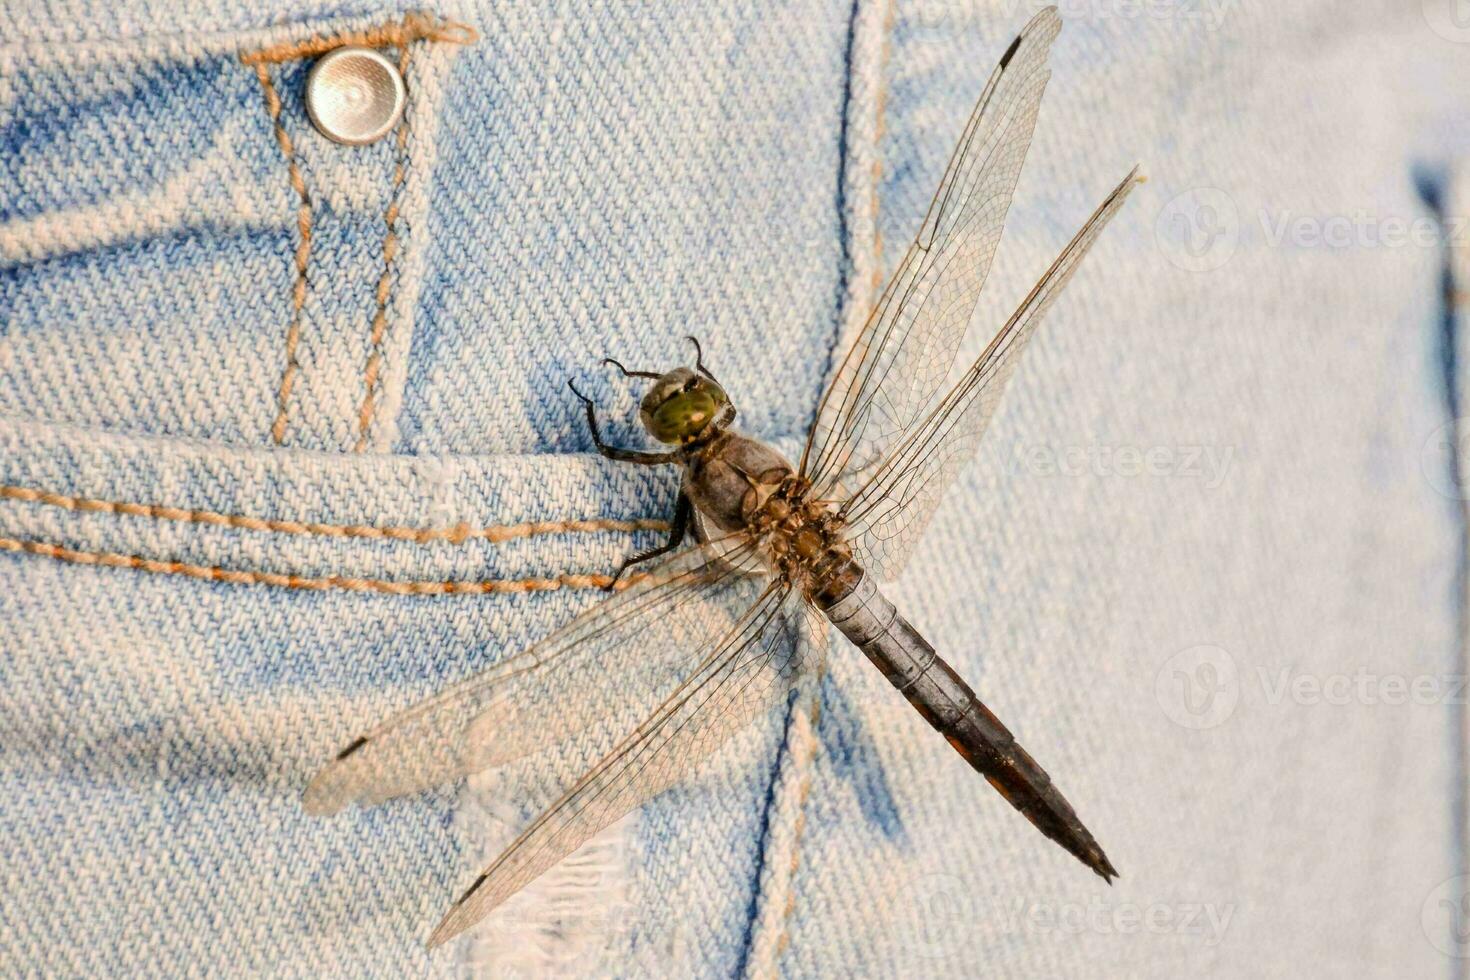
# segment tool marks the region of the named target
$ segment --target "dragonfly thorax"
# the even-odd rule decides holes
[[[791,465],[779,452],[764,443],[726,429],[687,455],[685,489],[692,504],[705,518],[725,532],[750,529],[767,504],[783,487],[793,472]]]

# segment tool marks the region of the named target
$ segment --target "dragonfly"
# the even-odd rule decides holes
[[[862,651],[923,718],[1031,824],[1110,884],[1118,872],[1044,769],[880,589],[901,572],[949,484],[975,452],[1030,337],[1140,177],[1136,167],[1102,201],[974,362],[946,385],[991,265],[1049,79],[1048,52],[1062,25],[1054,7],[1037,14],[1006,49],[969,118],[920,229],[820,398],[803,450],[794,464],[770,445],[735,430],[736,407],[695,346],[695,364],[662,372],[619,370],[649,383],[638,417],[659,450],[621,448],[603,441],[595,404],[570,383],[600,454],[630,464],[681,467],[682,479],[666,542],[623,561],[613,594],[541,641],[409,708],[345,747],[309,784],[302,803],[310,814],[328,814],[413,793],[540,751],[545,744],[574,737],[598,708],[597,697],[571,679],[617,676],[647,660],[658,661],[680,678],[650,712],[528,825],[458,898],[428,940],[431,948],[464,931],[606,827],[687,777],[738,731],[787,701],[795,682],[825,659],[831,626]]]

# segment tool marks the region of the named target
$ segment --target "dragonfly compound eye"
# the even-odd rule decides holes
[[[679,391],[665,399],[650,411],[646,409],[642,412],[644,424],[655,439],[668,444],[676,444],[691,440],[699,435],[718,413],[722,399],[707,387],[702,386],[689,391]]]
[[[698,375],[686,368],[678,368],[660,377],[642,400],[640,416],[645,427],[655,439],[668,444],[679,444],[696,438],[718,414],[728,399],[723,390],[714,382]]]

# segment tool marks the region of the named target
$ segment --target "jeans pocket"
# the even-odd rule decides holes
[[[385,448],[403,380],[412,313],[421,277],[421,239],[442,79],[456,50],[476,37],[472,29],[429,13],[326,18],[275,28],[0,46],[0,411],[120,431],[341,450]],[[334,143],[311,125],[304,103],[308,72],[319,55],[349,44],[383,50],[405,80],[406,112],[391,132],[367,146]]]
[[[226,447],[201,441],[116,435],[83,428],[0,417],[0,751],[0,847],[11,857],[0,917],[7,923],[6,962],[50,972],[314,972],[324,961],[394,974],[426,970],[425,931],[464,885],[463,834],[453,787],[327,820],[306,817],[298,799],[311,773],[364,727],[523,646],[602,597],[599,587],[627,551],[653,543],[675,489],[671,476],[586,456],[400,456]]]

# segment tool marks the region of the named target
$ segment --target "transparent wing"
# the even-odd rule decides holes
[[[973,455],[1029,339],[1097,237],[1140,179],[1136,167],[1108,196],[1069,243],[990,344],[957,383],[920,423],[914,426],[839,508],[848,526],[848,543],[864,566],[884,579],[896,576],[955,474]]]
[[[701,663],[668,699],[520,835],[456,902],[428,941],[434,947],[466,929],[608,825],[689,774],[736,731],[786,697],[797,674],[821,655],[826,635],[825,622],[790,584],[777,578],[733,626],[707,643]]]
[[[368,805],[405,795],[554,746],[620,707],[636,706],[636,694],[624,697],[629,686],[666,692],[702,657],[710,637],[723,634],[764,591],[770,577],[750,574],[755,545],[741,534],[682,552],[655,568],[626,589],[586,612],[541,642],[403,712],[351,744],[311,780],[302,800],[307,813],[332,814],[354,802]],[[609,690],[619,691],[620,705],[607,705]]]
[[[921,228],[822,399],[799,466],[819,498],[841,497],[840,489],[857,487],[930,407],[944,385],[986,279],[1031,138],[1049,73],[1045,58],[1062,24],[1054,8],[1046,8],[1034,17],[1003,56],[970,117]]]

